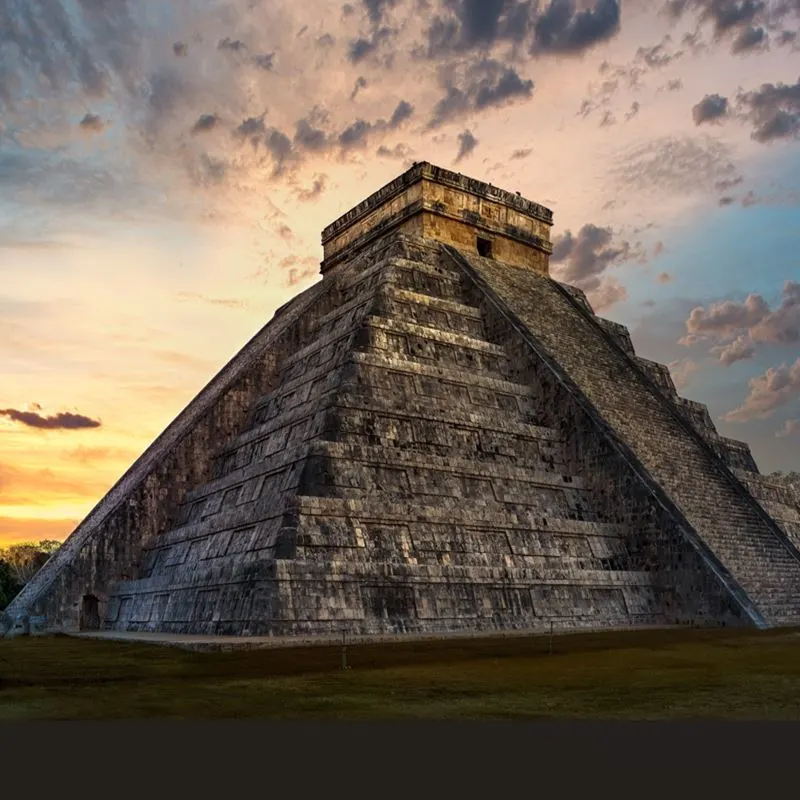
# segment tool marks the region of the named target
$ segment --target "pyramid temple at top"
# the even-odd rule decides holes
[[[719,436],[704,405],[679,397],[666,367],[636,356],[626,327],[595,316],[582,291],[549,278],[551,211],[518,195],[426,163],[418,163],[323,230],[322,279],[281,308],[138,459],[5,611],[1,628],[8,634],[86,629],[254,636],[416,634],[694,624],[769,627],[800,624],[800,502],[793,490],[761,476],[746,444]]]

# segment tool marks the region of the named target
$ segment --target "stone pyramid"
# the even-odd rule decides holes
[[[595,316],[582,292],[548,277],[552,212],[519,196],[421,162],[358,205],[323,231],[322,280],[284,306],[142,455],[5,612],[2,625],[9,634],[94,628],[171,633],[295,636],[404,634],[696,624],[768,626],[800,624],[800,503],[796,494],[761,477],[746,444],[718,436],[705,407],[678,396],[666,367],[636,357],[626,328]]]

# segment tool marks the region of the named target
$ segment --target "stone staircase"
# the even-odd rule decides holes
[[[723,566],[729,577],[745,593],[766,625],[794,625],[800,623],[800,558],[798,551],[695,429],[671,405],[670,401],[574,297],[552,279],[522,270],[509,270],[498,263],[448,250],[453,263],[459,264],[477,285],[524,328],[568,380],[589,403],[665,495],[711,555]]]

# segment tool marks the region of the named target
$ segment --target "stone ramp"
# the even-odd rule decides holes
[[[657,488],[683,523],[684,532],[755,624],[762,626],[789,625],[800,623],[800,554],[783,532],[696,431],[679,414],[632,357],[616,344],[594,316],[552,278],[444,247],[446,252],[518,331],[533,339],[528,344],[546,357],[552,370],[591,406],[641,475]]]

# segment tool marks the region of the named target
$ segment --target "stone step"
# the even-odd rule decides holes
[[[522,587],[538,586],[613,587],[643,586],[652,587],[654,573],[646,572],[599,570],[587,570],[575,575],[559,578],[541,577],[536,569],[520,567],[488,566],[484,567],[451,565],[387,564],[371,565],[367,563],[302,561],[302,559],[276,561],[276,580],[308,581],[341,580],[353,581],[363,577],[376,582],[407,584],[422,583],[463,583],[470,584],[493,583],[514,585]]]
[[[366,522],[381,521],[402,523],[417,522],[433,525],[448,525],[485,530],[533,530],[548,533],[581,536],[595,536],[607,538],[627,536],[628,529],[620,524],[553,516],[545,517],[536,511],[534,505],[510,504],[463,498],[457,501],[444,497],[439,505],[419,502],[412,498],[390,503],[378,495],[355,498],[341,498],[312,495],[299,495],[290,501],[292,508],[302,515],[334,517],[355,517]]]
[[[463,369],[494,375],[499,378],[507,378],[509,371],[509,360],[504,348],[489,343],[483,340],[433,328],[381,317],[367,317],[364,327],[365,338],[358,337],[358,350],[383,351],[410,360],[433,365],[440,365],[453,369]]]

